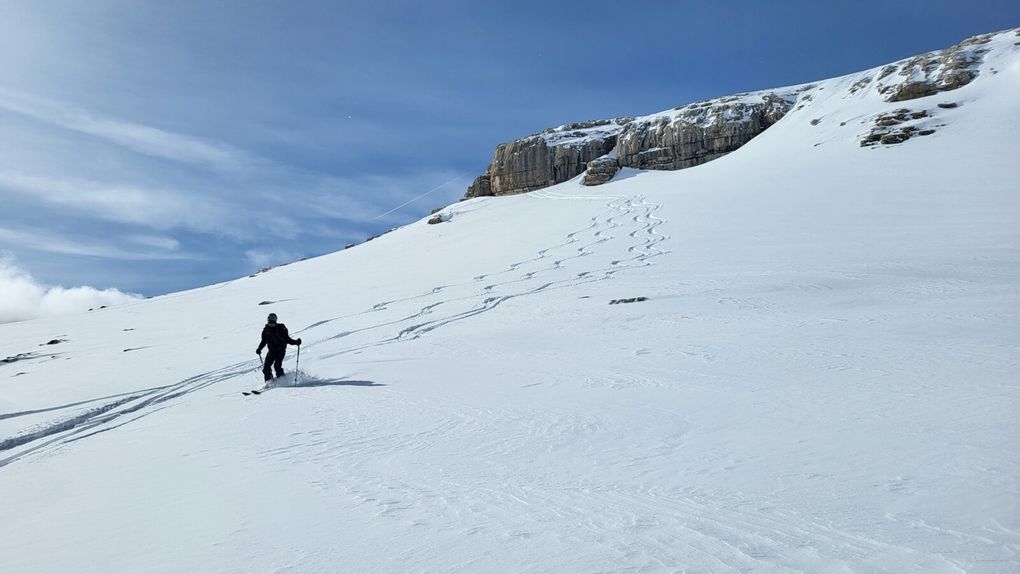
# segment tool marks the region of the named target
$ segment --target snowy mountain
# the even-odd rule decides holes
[[[621,168],[677,170],[697,166],[739,149],[788,114],[800,116],[817,111],[817,107],[809,105],[827,86],[813,83],[732,95],[696,102],[646,116],[587,121],[560,126],[497,146],[487,171],[473,182],[466,192],[467,198],[528,192],[564,182],[585,172],[584,185],[599,185],[611,179]],[[905,102],[956,90],[974,81],[982,72],[982,63],[996,34],[985,34],[967,39],[953,46],[848,76],[850,85],[831,85],[847,103],[846,112],[862,99],[873,105],[878,101]],[[861,138],[862,145],[902,143],[913,136],[930,136],[938,126],[929,120],[922,128],[903,122],[931,117],[927,112],[899,108],[873,118],[874,128]],[[860,129],[857,122],[842,121],[847,131]],[[947,102],[938,106],[951,109],[958,104]],[[995,67],[987,67],[985,73],[997,74]],[[810,120],[814,126],[823,120],[819,116]],[[837,105],[829,111],[845,111]],[[1001,35],[1008,40],[1009,31]]]
[[[669,572],[1015,572],[1020,570],[1020,473],[1019,424],[1020,217],[1015,150],[1020,149],[1020,29],[971,44],[981,58],[964,60],[972,82],[903,101],[891,101],[881,69],[814,83],[784,116],[731,154],[685,170],[645,171],[625,167],[607,184],[586,188],[579,177],[528,194],[471,199],[446,208],[440,225],[418,221],[358,247],[230,282],[79,315],[0,325],[0,554],[5,572]],[[266,313],[274,311],[305,344],[288,352],[287,376],[256,397],[241,394],[262,385],[256,348]],[[898,83],[944,81],[923,57]]]

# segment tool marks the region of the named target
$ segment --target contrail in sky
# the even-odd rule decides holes
[[[382,214],[375,217],[376,220],[386,216],[432,193],[465,176],[468,172],[462,172],[453,178],[441,184],[418,196],[409,200],[398,206]]]

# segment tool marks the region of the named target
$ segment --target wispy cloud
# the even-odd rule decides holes
[[[0,323],[7,323],[57,315],[84,312],[91,308],[121,304],[138,300],[139,295],[122,292],[116,289],[98,289],[83,286],[68,288],[57,286],[49,286],[39,283],[28,273],[19,267],[9,254],[0,253]]]
[[[173,252],[178,250],[180,246],[180,242],[176,239],[168,236],[150,235],[129,235],[125,237],[126,240],[136,244],[150,247],[168,252]]]
[[[29,231],[0,227],[0,242],[17,245],[26,248],[44,252],[68,255],[97,257],[126,260],[189,260],[200,259],[201,256],[177,251],[178,243],[172,239],[157,240],[155,236],[134,236],[135,242],[154,249],[135,250],[124,248],[118,245],[84,240],[41,232],[37,230]],[[155,245],[161,241],[163,245]]]
[[[261,269],[295,261],[301,258],[300,254],[285,250],[279,249],[253,249],[245,252],[246,257],[254,269]]]
[[[251,156],[242,150],[224,143],[208,140],[96,114],[67,104],[0,88],[0,108],[62,128],[75,131],[103,139],[138,153],[179,162],[198,164],[221,170],[236,171],[266,162]]]
[[[38,201],[75,209],[103,219],[143,225],[159,229],[181,227],[204,231],[225,231],[224,224],[229,218],[227,214],[229,210],[223,207],[218,199],[201,197],[197,194],[166,189],[154,189],[136,185],[98,182],[89,180],[32,175],[0,171],[0,188],[24,194]]]
[[[21,217],[0,224],[0,248],[11,249],[26,261],[31,251],[125,261],[183,260],[200,258],[181,251],[181,241],[224,262],[220,269],[250,270],[332,251],[409,220],[407,215],[440,206],[460,191],[469,176],[446,169],[426,169],[391,175],[365,174],[344,176],[289,164],[285,159],[266,159],[235,146],[126,121],[70,104],[0,89],[0,116],[18,119],[0,126],[0,140],[9,142],[0,155],[0,201],[13,205]],[[66,268],[69,278],[79,261],[68,259]],[[94,138],[113,145],[95,145]],[[209,282],[229,278],[215,275]]]

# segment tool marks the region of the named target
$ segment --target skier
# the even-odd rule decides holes
[[[272,370],[274,367],[277,378],[284,375],[282,364],[288,344],[300,346],[302,342],[300,338],[295,340],[290,338],[289,333],[285,325],[277,322],[277,317],[275,313],[270,313],[267,318],[267,323],[263,329],[261,341],[257,349],[257,354],[261,357],[262,348],[269,347],[264,363],[263,372],[266,383],[272,379]]]

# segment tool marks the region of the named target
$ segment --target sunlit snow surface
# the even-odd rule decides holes
[[[521,196],[469,200],[447,208],[448,223],[414,224],[352,249],[220,285],[75,316],[0,326],[0,370],[0,570],[7,572],[1020,572],[1020,196],[1020,46],[1012,32],[994,38],[976,81],[958,90],[908,102],[886,103],[873,91],[848,92],[857,75],[818,83],[812,98],[741,150],[704,166],[678,172],[623,172],[610,184],[589,189],[572,182]],[[262,384],[254,348],[269,310],[304,340],[299,371],[258,397],[241,394]],[[893,146],[859,147],[875,115],[902,107],[929,112],[937,133]],[[296,347],[284,367],[293,372]],[[647,301],[609,305],[636,296]]]

